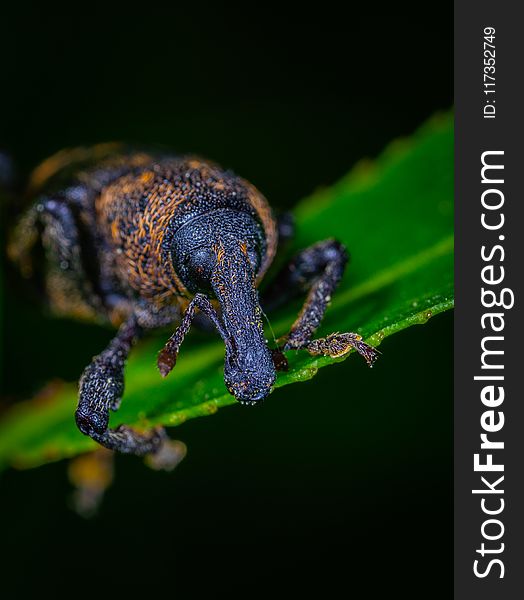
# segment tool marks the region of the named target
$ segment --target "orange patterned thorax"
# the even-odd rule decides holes
[[[170,158],[153,162],[119,178],[102,190],[96,202],[96,213],[100,228],[114,254],[119,278],[130,285],[140,296],[162,304],[171,302],[177,297],[190,295],[174,271],[169,253],[169,239],[181,225],[194,217],[216,209],[226,207],[250,213],[258,220],[264,229],[267,245],[258,278],[260,280],[274,257],[277,243],[276,226],[267,201],[253,186],[240,178],[222,170],[215,165],[195,158]]]

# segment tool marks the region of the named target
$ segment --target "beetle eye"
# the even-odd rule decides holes
[[[191,253],[188,258],[188,262],[187,266],[189,271],[189,276],[193,284],[202,289],[209,289],[211,275],[214,261],[213,259],[213,255],[208,249],[198,249]]]

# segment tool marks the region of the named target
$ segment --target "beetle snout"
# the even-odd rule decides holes
[[[276,378],[276,372],[268,349],[264,346],[259,353],[252,352],[247,355],[240,358],[237,357],[233,360],[226,360],[224,379],[227,389],[241,404],[250,405],[255,405],[269,395]]]
[[[226,386],[228,390],[241,404],[248,405],[254,405],[266,398],[270,393],[275,380],[275,375],[262,380],[259,376],[253,377],[252,374],[239,372],[229,377],[225,377]]]

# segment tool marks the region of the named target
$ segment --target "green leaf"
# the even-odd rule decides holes
[[[291,250],[297,250],[327,237],[336,237],[346,244],[354,258],[325,318],[319,336],[335,331],[357,331],[376,347],[385,338],[412,325],[425,323],[429,318],[453,307],[453,128],[451,114],[432,119],[410,139],[393,142],[375,162],[362,161],[340,182],[311,196],[296,207],[297,237]],[[155,368],[156,354],[165,341],[165,334],[143,344],[133,353],[126,370],[126,391],[121,409],[112,415],[111,426],[123,423],[147,426],[152,424],[179,425],[188,419],[211,414],[236,400],[225,391],[222,377],[223,345],[213,337],[209,339],[197,334],[183,346],[176,369],[163,381]],[[37,398],[17,405],[6,415],[0,428],[0,466],[29,467],[94,449],[95,444],[77,431],[73,416],[76,403],[76,385],[63,385],[55,389],[48,389]],[[277,388],[312,378],[319,369],[348,358],[311,357],[306,352],[289,352],[290,371],[278,376]],[[300,308],[299,302],[271,316],[271,329],[278,336],[286,332]],[[386,353],[379,360],[388,360]]]

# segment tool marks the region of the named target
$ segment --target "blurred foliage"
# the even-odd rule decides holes
[[[412,325],[425,323],[430,317],[453,307],[453,128],[451,115],[438,115],[425,124],[411,139],[395,141],[374,163],[363,161],[336,185],[316,193],[296,206],[297,235],[289,251],[295,251],[327,237],[336,237],[348,245],[353,257],[349,270],[333,300],[318,335],[336,331],[356,331],[375,347],[386,337]],[[123,423],[146,427],[152,424],[178,425],[190,418],[212,414],[220,407],[236,403],[224,388],[222,377],[223,345],[214,338],[183,347],[175,371],[163,381],[155,368],[156,355],[165,340],[156,338],[138,347],[130,359],[126,371],[126,391],[121,409],[112,415],[111,426]],[[29,467],[85,452],[96,446],[93,441],[79,434],[73,416],[76,403],[76,385],[50,384],[37,398],[19,404],[6,414],[0,427],[0,466]],[[303,352],[288,352],[289,372],[280,374],[275,388],[310,379],[320,368],[348,358],[312,357]],[[298,301],[272,316],[267,336],[285,334],[300,308]],[[322,397],[319,410],[329,411],[329,401]]]

